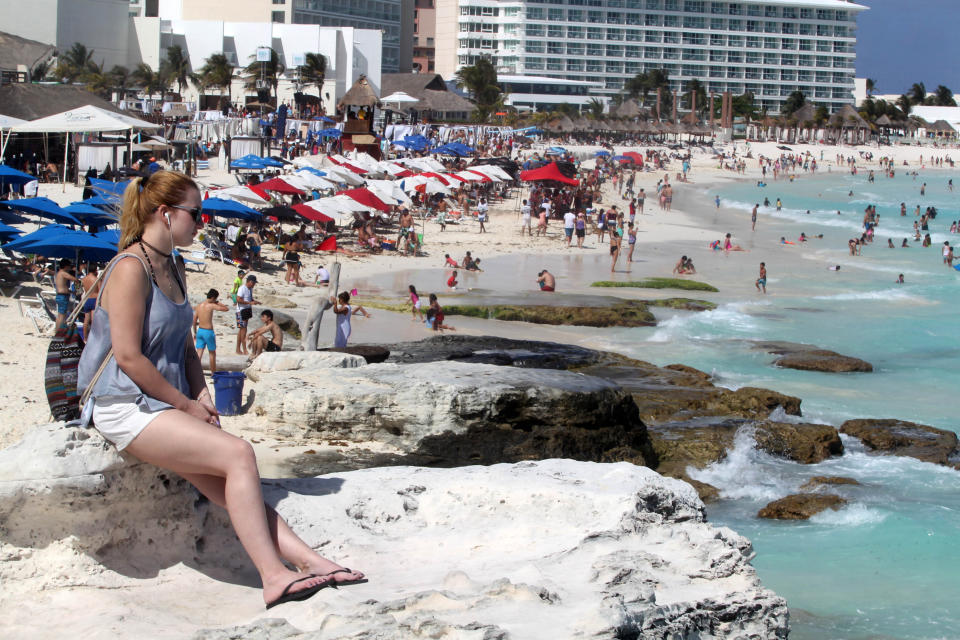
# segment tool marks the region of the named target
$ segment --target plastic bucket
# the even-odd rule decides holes
[[[242,406],[242,394],[245,377],[243,372],[220,371],[213,373],[213,380],[215,392],[215,407],[221,415],[230,416],[239,414]]]

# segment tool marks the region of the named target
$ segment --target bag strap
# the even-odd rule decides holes
[[[119,254],[111,259],[105,267],[101,270],[92,286],[85,291],[79,302],[66,320],[67,327],[72,325],[79,316],[85,303],[89,298],[100,283],[113,264],[119,260],[121,255]]]
[[[104,372],[109,362],[113,355],[113,347],[111,346],[108,350],[98,368],[92,377],[88,385],[81,395],[79,404],[81,408],[87,403],[93,390],[99,379]],[[131,255],[138,259],[146,272],[146,265],[136,255],[118,253],[105,267],[98,276],[95,284],[100,282],[116,263],[126,255]],[[92,285],[84,295],[78,308],[81,308],[83,304],[89,297],[94,287]],[[76,318],[76,314],[71,314],[74,316],[68,321],[68,326],[72,325]]]

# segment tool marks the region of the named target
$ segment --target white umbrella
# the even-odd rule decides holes
[[[243,185],[238,185],[223,189],[211,190],[207,193],[215,197],[228,199],[252,206],[266,206],[270,204],[269,202],[247,187]]]
[[[509,181],[513,179],[505,170],[495,165],[479,165],[468,167],[469,170],[475,171],[479,171],[492,178],[498,177],[502,180]]]
[[[287,177],[297,180],[309,188],[326,189],[335,189],[337,186],[336,182],[330,180],[306,170],[301,170]]]
[[[388,204],[393,204],[410,206],[413,203],[400,187],[399,183],[389,180],[376,180],[368,179],[366,182],[366,187],[382,200]]]
[[[388,103],[407,104],[417,103],[421,100],[402,91],[398,91],[379,99],[381,103]]]
[[[352,186],[361,186],[365,181],[357,174],[349,170],[335,165],[331,165],[323,168],[330,178],[335,181],[345,183]]]
[[[440,193],[446,196],[450,194],[449,188],[438,179],[426,176],[419,175],[402,179],[403,190],[409,193],[415,191],[415,187],[424,184],[428,195]]]
[[[348,161],[355,166],[372,171],[378,170],[378,161],[368,154],[364,152],[359,152],[353,160]]]

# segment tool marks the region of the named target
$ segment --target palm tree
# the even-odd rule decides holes
[[[216,53],[207,58],[200,72],[204,78],[208,86],[220,88],[221,103],[222,103],[223,89],[226,88],[229,102],[232,102],[232,93],[231,88],[233,76],[234,68],[224,53]]]
[[[707,108],[707,98],[705,89],[701,81],[697,79],[692,79],[687,84],[687,91],[684,95],[687,107],[692,110],[695,96],[695,100],[697,109],[697,113],[703,113]]]
[[[258,62],[255,55],[250,56],[251,61],[244,70],[246,77],[245,87],[249,90],[254,90],[259,92],[263,88],[260,84],[261,81],[265,81],[269,87],[272,95],[275,99],[280,77],[286,69],[285,65],[275,50],[270,48],[270,62]]]
[[[873,93],[876,89],[876,79],[866,78],[866,93],[868,97],[871,97]]]
[[[104,63],[97,64],[90,61],[81,78],[85,84],[88,91],[106,99],[110,99],[113,86],[113,80],[110,74],[104,71]]]
[[[112,84],[112,88],[117,90],[121,99],[123,98],[133,79],[130,71],[126,66],[116,65],[110,70],[109,74]]]
[[[166,90],[169,84],[169,78],[165,64],[161,64],[160,70],[155,72],[147,63],[140,63],[131,75],[134,82],[143,89],[144,92],[148,97],[159,93],[162,97]]]
[[[305,63],[300,69],[300,78],[304,83],[315,86],[317,89],[322,111],[323,101],[323,86],[327,69],[327,59],[323,54],[317,53],[307,53],[305,56]]]
[[[630,98],[635,99],[641,97],[641,107],[645,104],[650,88],[649,83],[649,77],[647,73],[643,72],[626,81],[623,88]]]
[[[934,97],[936,106],[957,106],[955,99],[954,101],[953,93],[949,88],[943,85],[940,85],[936,88]]]
[[[92,61],[94,50],[89,50],[82,44],[77,42],[66,52],[60,56],[56,70],[56,74],[66,83],[72,83],[82,75],[89,67]]]
[[[780,113],[783,115],[790,115],[802,107],[803,107],[806,102],[805,95],[799,91],[794,91],[789,95],[781,108]]]
[[[47,60],[36,65],[33,69],[30,75],[30,80],[34,82],[41,81],[50,73],[52,65],[52,60]]]
[[[902,94],[897,100],[896,103],[902,112],[904,117],[909,116],[912,106],[912,102],[910,96],[906,94]]]
[[[166,60],[170,74],[171,80],[176,81],[178,94],[182,94],[183,85],[187,83],[190,66],[189,59],[184,53],[182,49],[179,45],[172,45],[167,50]]]
[[[921,105],[924,103],[926,96],[926,90],[924,85],[921,81],[913,84],[908,93],[911,103]]]
[[[595,120],[601,119],[603,115],[605,107],[604,103],[594,96],[586,105],[588,111],[587,116]]]
[[[494,105],[500,98],[501,90],[497,83],[497,76],[496,69],[488,59],[480,59],[472,66],[461,68],[456,75],[458,87],[466,89],[474,101],[479,105]]]

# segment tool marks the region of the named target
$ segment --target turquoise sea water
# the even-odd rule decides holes
[[[960,242],[960,235],[948,233],[951,221],[960,219],[960,191],[949,192],[946,182],[960,173],[925,171],[915,180],[900,168],[894,179],[836,172],[758,187],[746,181],[704,191],[684,185],[674,202],[697,218],[695,226],[714,230],[718,239],[728,230],[749,253],[716,254],[700,241],[671,242],[662,246],[644,245],[631,274],[617,273],[615,279],[652,275],[645,259],[655,251],[674,260],[681,251],[693,257],[700,273],[694,278],[719,285],[717,310],[692,314],[655,309],[660,325],[650,328],[573,331],[569,339],[663,365],[679,362],[713,373],[721,386],[763,386],[803,398],[803,420],[833,424],[859,417],[897,417],[956,431],[960,425],[954,393],[960,378],[960,340],[958,333],[960,273],[941,264],[942,241]],[[857,440],[845,437],[846,455],[815,465],[797,465],[754,451],[749,433],[742,433],[736,450],[722,463],[692,475],[721,489],[724,499],[707,507],[710,521],[730,527],[751,539],[757,555],[753,562],[765,584],[786,598],[792,611],[792,639],[936,639],[960,636],[960,472],[910,459],[867,455]],[[564,290],[609,277],[609,263],[603,246],[556,256],[516,255],[484,260],[485,274],[463,274],[464,286],[476,289],[456,295],[491,302],[498,297],[549,302],[532,291],[536,272],[549,267]],[[836,489],[850,504],[802,523],[761,521],[755,513],[772,500],[797,492],[805,479],[818,474],[854,477],[862,486]],[[869,374],[830,374],[773,368],[771,355],[751,348],[751,340],[806,342],[868,360],[876,369]],[[453,304],[456,298],[443,290],[441,269],[426,271],[401,271],[357,285],[376,294],[402,295],[411,281],[423,292],[437,286],[442,303]],[[847,240],[860,234],[863,208],[875,203],[882,218],[875,241],[858,258],[848,254]],[[911,239],[907,250],[899,248],[904,237],[912,238],[913,208],[935,206],[940,214],[929,226],[934,246],[925,249]],[[784,200],[784,211],[761,207],[757,233],[750,233],[749,210],[764,198]],[[753,285],[761,259],[769,268],[768,296],[758,294]],[[780,235],[795,242],[801,232],[825,236],[802,245],[779,245]],[[530,328],[543,339],[564,339],[547,328]],[[629,295],[630,290],[590,290],[590,295]],[[899,217],[899,202],[907,203],[908,217]],[[724,206],[716,210],[712,201],[718,192]],[[896,239],[896,249],[887,249],[887,237]],[[925,197],[918,195],[921,183],[928,183]],[[903,272],[906,284],[893,283]]]
[[[897,417],[956,431],[960,423],[954,394],[960,378],[960,341],[957,334],[960,273],[941,264],[942,241],[960,241],[960,235],[949,235],[950,222],[960,218],[960,195],[946,188],[950,174],[927,171],[916,180],[900,171],[894,179],[836,174],[760,187],[742,182],[719,189],[724,207],[746,221],[753,203],[782,198],[784,211],[762,208],[758,225],[795,241],[801,232],[825,237],[802,246],[751,246],[750,269],[765,258],[770,270],[770,295],[762,299],[745,288],[743,297],[704,314],[679,314],[651,330],[619,334],[620,350],[658,363],[681,362],[715,373],[724,385],[768,387],[803,398],[804,418],[835,424],[852,417]],[[748,433],[744,433],[733,456],[694,476],[721,489],[725,499],[708,507],[709,519],[750,537],[757,553],[754,563],[765,584],[787,598],[792,612],[792,638],[960,638],[960,473],[909,459],[869,456],[855,439],[845,438],[846,455],[811,467],[793,464],[754,451]],[[839,489],[850,505],[803,523],[768,522],[755,517],[765,503],[797,491],[807,476],[838,475],[856,478],[863,486]],[[745,338],[807,342],[866,359],[876,366],[871,374],[824,374],[771,368],[768,354],[744,348]],[[845,241],[859,235],[865,206],[876,203],[881,220],[875,241],[858,257],[849,256]],[[913,208],[935,206],[940,213],[930,226],[934,246],[924,248],[910,239],[910,249],[899,248],[904,237],[912,238]],[[776,271],[783,250],[802,253],[802,264],[786,273]],[[742,245],[750,229],[742,221],[736,227]],[[899,202],[907,203],[908,217],[899,216]],[[926,197],[918,195],[921,183],[927,182]],[[896,239],[896,249],[887,248],[887,237]],[[893,284],[901,272],[907,284]],[[701,194],[704,212],[710,193]],[[826,269],[839,263],[840,272]]]

